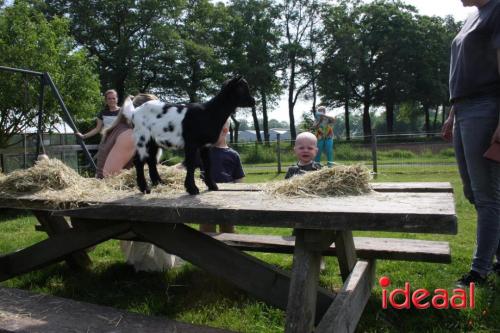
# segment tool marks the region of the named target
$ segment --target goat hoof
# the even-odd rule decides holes
[[[198,195],[200,193],[198,188],[196,187],[192,188],[188,188],[187,191],[190,195]]]
[[[165,183],[161,180],[157,181],[152,182],[152,186],[157,186],[161,184],[163,184]]]
[[[211,191],[217,191],[218,189],[217,183],[216,185],[215,183],[211,185],[208,185],[208,189]]]
[[[143,189],[139,190],[141,191],[141,193],[145,194],[149,194],[151,193],[151,189],[149,188],[145,188],[147,189]]]

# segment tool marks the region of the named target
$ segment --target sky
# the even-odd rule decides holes
[[[417,8],[418,12],[423,15],[436,16],[441,16],[443,17],[449,15],[453,16],[457,20],[464,20],[470,12],[475,9],[468,7],[463,7],[461,0],[406,0],[405,3],[412,5]],[[289,121],[287,99],[287,95],[283,95],[278,106],[268,115],[270,119],[276,119],[282,121]],[[296,105],[295,110],[295,119],[297,124],[302,118],[302,113],[311,109],[312,101],[301,101],[299,100]],[[337,111],[327,110],[327,113],[335,114],[342,111]]]

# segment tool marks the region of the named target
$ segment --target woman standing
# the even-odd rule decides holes
[[[474,205],[477,212],[477,220],[476,247],[470,271],[457,281],[457,285],[468,286],[472,282],[479,285],[485,282],[487,275],[492,269],[493,258],[496,253],[497,261],[493,268],[499,274],[500,246],[500,163],[485,159],[483,155],[492,142],[500,142],[499,108],[500,102],[500,0],[462,0],[464,6],[474,6],[478,9],[466,19],[463,27],[452,42],[449,85],[452,108],[449,116],[443,126],[442,135],[447,140],[453,140],[454,147],[465,196]]]
[[[124,121],[116,122],[120,109],[118,106],[118,96],[116,91],[112,89],[106,91],[104,95],[105,99],[105,107],[97,116],[96,123],[96,127],[85,134],[75,133],[83,139],[91,137],[99,133],[103,132],[103,138],[100,144],[96,155],[97,161],[96,178],[102,178],[114,174],[124,169],[132,166],[132,158],[135,152],[131,126]]]
[[[320,105],[315,116],[315,121],[313,125],[317,139],[318,152],[316,156],[315,161],[319,163],[321,159],[321,155],[324,150],[327,157],[327,166],[333,166],[333,140],[334,134],[333,129],[333,125],[335,122],[335,118],[326,115],[326,108]]]

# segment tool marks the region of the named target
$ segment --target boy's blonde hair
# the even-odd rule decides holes
[[[317,143],[317,139],[315,135],[309,132],[303,132],[299,134],[298,134],[296,138],[295,144],[297,144],[298,141],[305,140],[311,140]]]

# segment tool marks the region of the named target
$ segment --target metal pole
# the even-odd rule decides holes
[[[41,76],[43,76],[43,73],[29,70],[13,68],[2,66],[0,66],[0,70],[12,72],[29,74]]]
[[[68,124],[74,132],[78,131],[74,122],[69,112],[66,107],[64,102],[57,88],[48,73],[44,73],[45,79],[50,87],[58,102],[63,111],[63,118]],[[93,159],[84,142],[80,137],[76,137],[77,142],[81,146],[84,153],[87,159],[94,169],[95,170],[97,169]]]
[[[278,169],[278,173],[281,173],[281,157],[280,140],[280,133],[277,133],[277,153]]]
[[[40,150],[42,142],[41,141],[43,133],[42,131],[43,119],[43,109],[44,93],[45,81],[44,76],[40,76],[40,82],[39,103],[38,117],[37,132],[37,141],[36,152],[36,156],[40,155]]]
[[[376,131],[374,127],[372,130],[371,140],[372,152],[372,158],[374,177],[376,178],[378,170],[377,161],[377,146]]]

